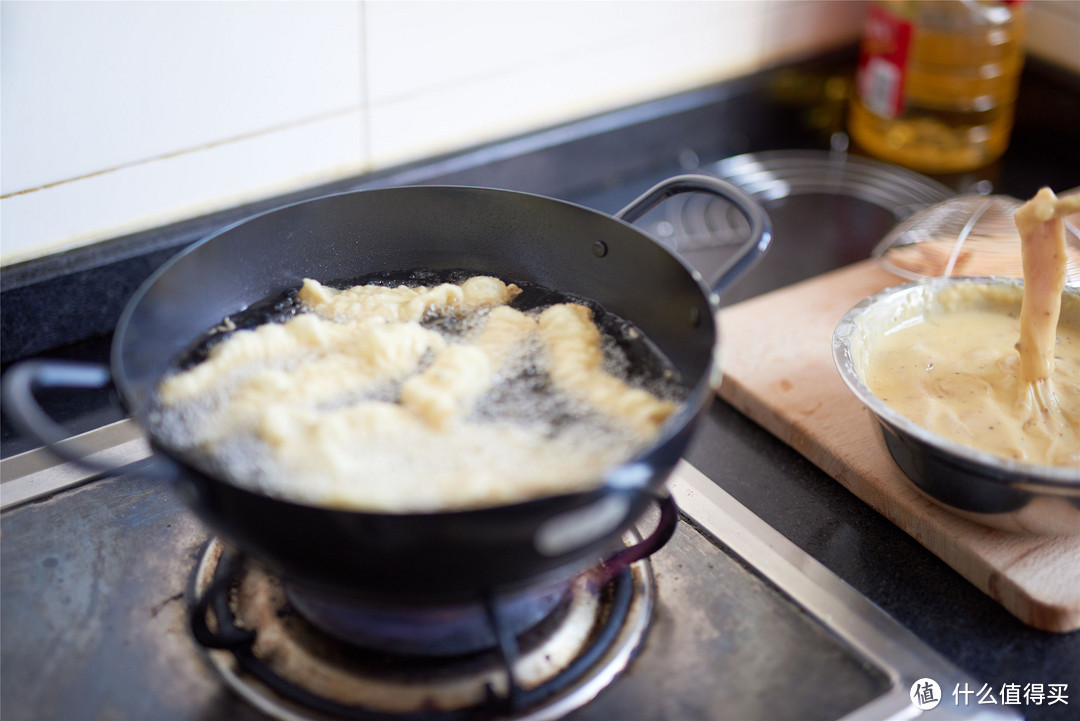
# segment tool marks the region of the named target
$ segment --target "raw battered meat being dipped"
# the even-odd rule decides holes
[[[1023,271],[1025,286],[1021,315],[1020,339],[1016,347],[1020,355],[1021,380],[1035,386],[1050,378],[1054,364],[1054,349],[1057,325],[1060,314],[1061,296],[1066,280],[1066,247],[1064,217],[1080,211],[1080,194],[1058,199],[1050,188],[1043,188],[1017,211],[1014,218],[1022,239]]]

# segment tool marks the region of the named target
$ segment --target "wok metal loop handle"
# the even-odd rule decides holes
[[[674,498],[669,493],[665,492],[659,495],[654,495],[653,499],[659,507],[659,519],[656,526],[650,535],[632,546],[623,549],[604,561],[604,566],[615,574],[622,568],[650,556],[664,546],[674,534],[678,524],[679,510]]]
[[[19,432],[49,448],[56,456],[98,473],[109,475],[117,475],[130,466],[105,463],[90,457],[94,451],[81,446],[71,440],[72,433],[52,419],[41,406],[36,397],[37,392],[44,389],[102,389],[112,384],[108,368],[100,364],[57,360],[31,360],[16,364],[6,372],[2,380],[2,394],[0,398],[6,415]],[[152,465],[143,464],[143,468],[156,478],[170,479],[175,476],[171,464],[167,464],[158,454],[151,455]]]
[[[694,174],[687,174],[672,177],[657,184],[613,216],[617,218],[632,223],[668,198],[686,192],[703,192],[723,198],[733,204],[747,220],[750,226],[750,238],[739,247],[734,256],[727,261],[710,285],[713,293],[720,293],[736,279],[751,268],[769,247],[772,239],[771,222],[763,207],[748,193],[732,183],[713,176]]]

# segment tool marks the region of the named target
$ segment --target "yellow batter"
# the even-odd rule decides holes
[[[1006,458],[1031,463],[1080,468],[1080,324],[1058,324],[1053,369],[1047,382],[1054,398],[1048,409],[1033,409],[1028,385],[1021,380],[1019,354],[1015,347],[1020,333],[1019,300],[1016,296],[1011,315],[996,304],[979,303],[979,299],[946,299],[953,309],[929,314],[920,322],[900,327],[875,340],[866,363],[864,382],[880,399],[909,419],[957,443]],[[964,290],[986,289],[984,285]],[[974,309],[956,310],[957,305]]]
[[[939,293],[936,311],[900,324],[874,343],[865,364],[864,381],[877,396],[904,416],[952,441],[1006,458],[1037,464],[1080,468],[1080,310],[1072,297],[1070,312],[1061,315],[1066,268],[1066,245],[1062,218],[1080,209],[1080,196],[1059,199],[1045,187],[1014,214],[1020,234],[1024,273],[1024,289],[961,285]]]

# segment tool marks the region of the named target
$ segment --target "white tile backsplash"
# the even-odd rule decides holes
[[[357,108],[281,129],[214,144],[146,162],[132,164],[3,198],[1,217],[4,255],[16,258],[43,254],[164,224],[237,205],[257,197],[266,197],[361,172],[366,119]],[[19,240],[34,240],[33,246],[19,247]]]
[[[748,73],[767,65],[856,40],[866,4],[861,0],[605,0],[499,1],[342,0],[333,2],[4,2],[0,4],[2,96],[0,191],[0,262],[4,264],[324,181],[482,143]],[[1029,46],[1033,52],[1080,72],[1080,5],[1073,0],[1036,0],[1027,4],[1032,20]]]
[[[785,58],[811,54],[820,48],[839,46],[861,36],[865,3],[848,0],[780,0],[770,3],[770,9],[765,15],[765,49],[763,61],[767,65]]]
[[[522,25],[503,31],[503,35],[520,37],[520,42],[498,41],[501,64],[473,53],[473,62],[462,65],[452,62],[444,68],[434,63],[422,73],[404,69],[400,82],[373,89],[371,97],[371,162],[379,167],[552,124],[712,82],[756,69],[763,48],[763,17],[750,11],[754,2],[717,3],[687,2],[641,3],[558,3],[562,6],[584,7],[589,13],[567,13],[573,26],[560,31],[557,24],[531,14],[547,4],[524,3],[530,12],[528,28],[540,28],[535,36]],[[483,45],[483,37],[497,30],[478,19],[468,32],[457,33],[454,40],[465,46]],[[380,76],[380,60],[372,60],[370,66],[375,77]],[[388,77],[394,72],[388,64],[383,74]]]
[[[711,2],[670,0],[626,2],[564,1],[535,0],[522,2],[370,2],[366,5],[367,47],[370,73],[369,99],[373,106],[455,84],[479,81],[491,77],[536,72],[536,68],[607,50],[651,42],[667,43],[670,38],[690,33],[703,26],[722,42],[726,23],[753,15],[763,4],[754,0]]]
[[[69,180],[114,168],[273,131],[361,105],[360,8],[353,3],[129,2],[3,2],[3,194]]]
[[[1080,0],[1035,0],[1027,4],[1029,22],[1028,27],[1028,49],[1031,54],[1080,74]]]
[[[2,160],[0,212],[0,262],[6,263],[141,229],[366,169],[367,118],[363,111],[362,5],[355,2],[26,2],[5,0],[0,6],[2,35]]]

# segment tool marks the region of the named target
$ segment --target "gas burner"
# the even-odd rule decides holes
[[[678,513],[664,512],[660,528],[644,541],[632,530],[624,536],[625,552],[555,588],[543,588],[472,605],[393,609],[359,607],[285,584],[259,564],[243,557],[217,539],[208,545],[195,574],[192,630],[227,685],[262,712],[283,721],[349,718],[370,721],[393,719],[445,721],[468,718],[501,719],[557,719],[591,701],[629,665],[646,637],[654,605],[654,580],[648,559],[638,557],[643,546],[655,551],[655,538],[671,536]]]

